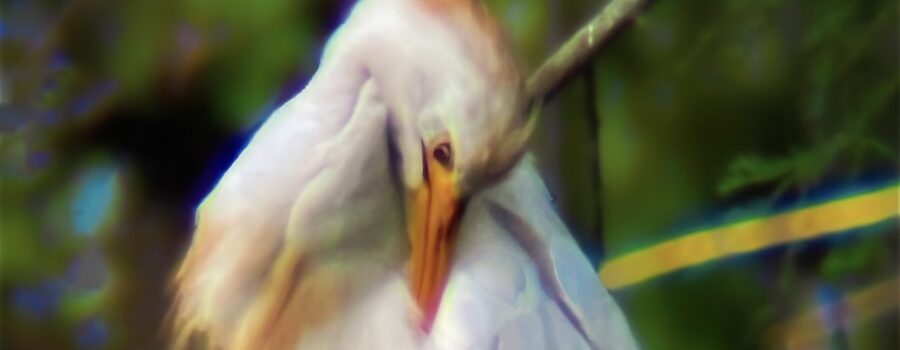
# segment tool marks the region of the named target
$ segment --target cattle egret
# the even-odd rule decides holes
[[[534,118],[528,118],[521,77],[496,27],[481,6],[468,0],[362,0],[331,38],[315,75],[305,89],[271,115],[198,208],[195,236],[174,281],[175,300],[173,308],[174,346],[232,349],[522,349],[635,348],[635,343],[621,313],[553,209],[545,187],[524,151]]]

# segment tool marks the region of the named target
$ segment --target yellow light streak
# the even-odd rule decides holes
[[[599,273],[601,280],[608,289],[620,288],[634,284],[677,270],[734,255],[744,254],[777,245],[835,234],[850,229],[871,225],[896,217],[900,211],[898,200],[900,196],[900,186],[894,184],[885,188],[775,215],[757,218],[692,233],[612,259],[602,266]]]

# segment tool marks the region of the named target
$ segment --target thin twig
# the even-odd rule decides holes
[[[615,31],[632,18],[648,0],[611,0],[600,13],[593,18],[582,28],[568,40],[533,73],[526,84],[526,93],[531,99],[544,98],[561,84],[563,80],[575,71],[594,53],[603,46]]]

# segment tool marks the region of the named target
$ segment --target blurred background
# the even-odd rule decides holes
[[[898,314],[898,174],[900,11],[896,0],[847,1],[843,0],[653,0],[549,99],[531,147],[562,215],[626,315],[640,344],[649,349],[813,348],[852,349],[900,349]],[[3,0],[0,4],[0,196],[0,349],[159,349],[164,343],[162,327],[168,306],[167,283],[191,236],[194,209],[268,114],[301,89],[314,72],[325,41],[352,6],[353,1],[263,0],[250,2],[234,0]],[[486,5],[504,26],[524,68],[530,72],[603,6],[605,1],[559,1],[489,0]]]

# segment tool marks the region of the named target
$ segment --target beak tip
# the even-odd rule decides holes
[[[419,323],[419,327],[423,333],[428,334],[430,334],[433,324],[433,322],[428,318],[423,318],[421,322]]]
[[[423,333],[428,335],[431,331],[434,323],[435,313],[429,308],[414,300],[413,300],[410,306],[411,316],[411,320],[418,328]]]

